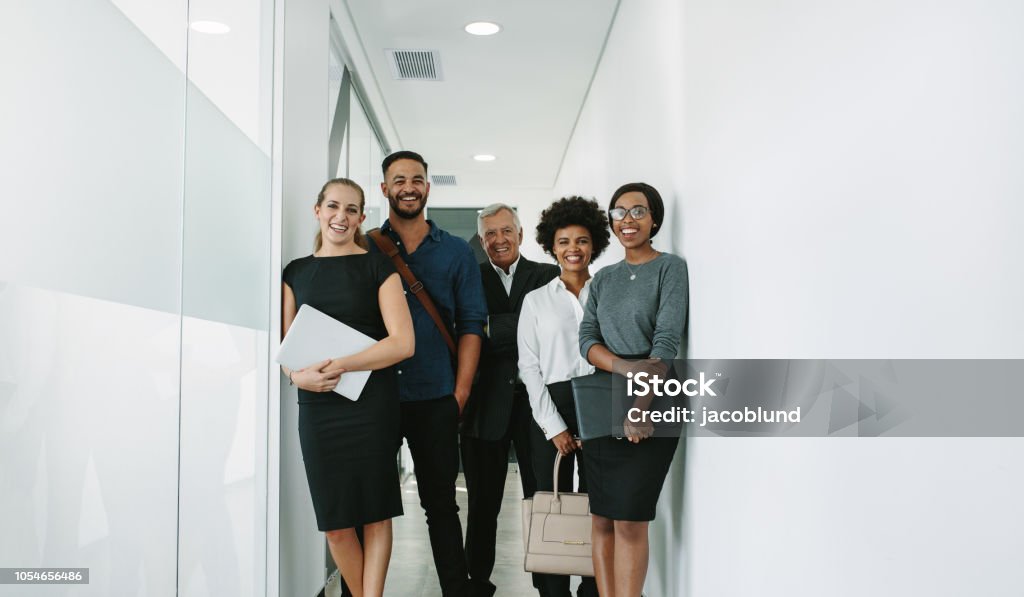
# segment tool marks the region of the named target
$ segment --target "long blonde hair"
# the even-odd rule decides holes
[[[346,178],[335,178],[326,182],[319,193],[317,199],[316,206],[320,206],[325,199],[325,194],[329,187],[336,184],[346,186],[356,190],[360,196],[359,207],[360,213],[363,213],[365,204],[365,197],[363,189],[353,180]],[[354,242],[363,249],[368,249],[368,244],[360,226],[357,226],[354,236]],[[315,237],[314,248],[314,252],[319,251],[322,246],[322,231],[318,230]]]

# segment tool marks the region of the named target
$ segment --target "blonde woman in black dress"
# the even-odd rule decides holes
[[[329,360],[295,371],[283,368],[290,381],[299,387],[299,427],[301,448],[319,530],[324,531],[334,560],[354,597],[382,597],[392,546],[391,518],[403,514],[396,458],[400,444],[398,388],[393,365],[411,356],[415,348],[412,322],[399,276],[387,256],[367,253],[359,226],[365,218],[363,190],[349,179],[333,179],[324,186],[313,209],[320,225],[314,254],[291,262],[283,273],[283,333],[287,333],[300,305],[307,304],[379,341],[363,352]],[[346,371],[374,371],[356,402],[331,392]],[[361,545],[356,529],[364,531]]]

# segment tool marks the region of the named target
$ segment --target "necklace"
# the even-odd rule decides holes
[[[629,262],[624,260],[623,262],[630,274],[629,278],[631,281],[636,279],[637,274],[646,264],[650,262],[660,254],[656,251],[653,256],[649,259],[638,265],[635,270],[631,268]]]

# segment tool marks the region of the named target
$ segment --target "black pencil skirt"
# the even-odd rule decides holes
[[[679,441],[679,437],[651,437],[634,444],[625,439],[617,439],[613,437],[601,437],[584,442],[582,452],[591,510],[593,514],[614,520],[633,521],[654,521],[657,502]]]
[[[681,431],[676,424],[667,424],[656,430],[656,435],[634,444],[628,440],[607,436],[584,441],[582,453],[592,513],[612,520],[633,521],[651,521],[655,518],[656,506],[670,466],[678,446]],[[654,398],[651,409],[664,410],[672,406],[670,398]],[[647,355],[630,355],[619,357],[625,359],[643,359]],[[670,370],[669,377],[673,376],[675,372]]]
[[[394,374],[390,368],[373,372],[359,400],[353,402],[333,392],[316,393],[300,390],[299,415],[300,444],[318,527],[322,531],[345,529],[392,518],[403,513],[397,459],[397,452],[401,443],[398,392]]]

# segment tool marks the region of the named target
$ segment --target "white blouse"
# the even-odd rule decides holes
[[[590,279],[586,282],[580,293],[579,299],[568,290],[559,277],[526,295],[519,318],[518,333],[519,374],[527,389],[534,419],[549,440],[568,428],[559,414],[548,392],[546,385],[593,373],[595,369],[580,355],[578,332],[589,293]]]

